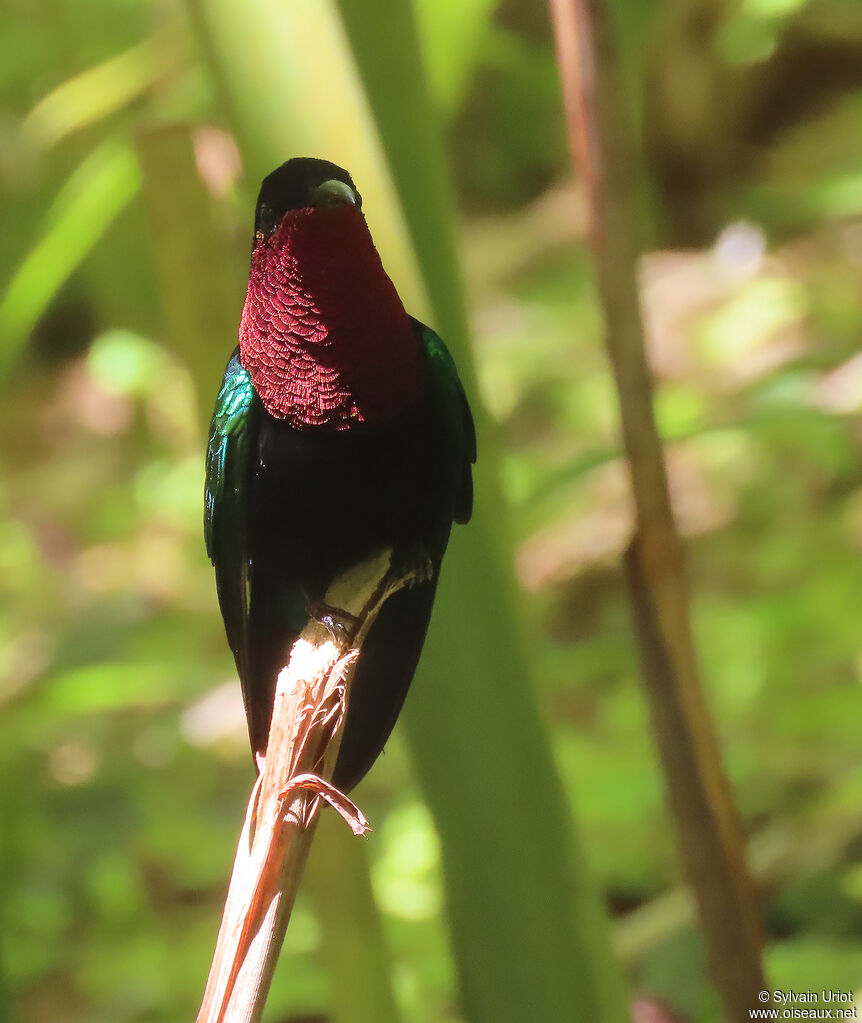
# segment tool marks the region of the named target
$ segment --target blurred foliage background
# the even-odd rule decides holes
[[[201,537],[204,428],[241,309],[253,200],[261,176],[288,155],[348,156],[385,263],[411,310],[445,331],[445,315],[430,312],[445,287],[413,253],[393,192],[404,187],[405,163],[389,170],[336,12],[328,3],[8,0],[0,13],[0,281],[2,516],[0,520],[0,816],[0,1003],[5,1018],[35,1021],[166,1021],[192,1018],[201,993],[251,774],[241,704]],[[768,934],[766,966],[774,987],[855,989],[862,981],[862,766],[858,752],[862,666],[857,607],[862,539],[862,7],[853,0],[616,0],[616,11],[642,149],[642,293],[676,511],[689,544],[696,630],[708,693],[746,832]],[[519,609],[543,719],[591,867],[612,918],[614,942],[635,994],[659,999],[685,1020],[718,1018],[670,829],[640,687],[620,560],[632,521],[583,223],[582,195],[570,172],[550,30],[544,6],[516,0],[415,0],[420,41],[458,200],[457,237],[474,343],[476,404],[484,403],[499,451]],[[419,1023],[462,1020],[445,916],[440,844],[400,728],[357,796],[376,828],[366,849],[381,938],[398,1016]],[[319,873],[295,911],[268,1010],[272,1021],[344,1019],[326,950],[333,925]],[[476,611],[450,587],[443,615],[467,617]],[[259,92],[261,67],[281,74],[277,91]],[[421,747],[421,716],[412,715],[411,742]]]

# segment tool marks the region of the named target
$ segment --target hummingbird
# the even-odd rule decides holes
[[[236,347],[228,361],[211,420],[206,464],[205,537],[227,636],[240,677],[251,746],[258,762],[265,753],[278,675],[309,618],[317,615],[332,581],[382,548],[391,548],[393,570],[407,573],[421,566],[416,582],[388,596],[369,630],[355,668],[333,783],[345,793],[361,780],[381,752],[396,721],[417,666],[431,615],[440,570],[453,522],[467,523],[472,513],[476,435],[468,402],[450,352],[434,331],[408,315],[374,245],[355,184],[347,171],[323,159],[293,158],[263,179],[256,205],[248,285]]]

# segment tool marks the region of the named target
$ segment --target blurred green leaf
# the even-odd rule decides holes
[[[67,136],[118,110],[135,99],[156,82],[167,66],[167,55],[164,41],[147,40],[120,54],[75,76],[56,88],[38,103],[22,123],[22,130],[36,146],[47,148],[55,145]]]
[[[140,182],[138,166],[131,148],[123,140],[109,139],[100,144],[76,169],[51,204],[45,216],[42,234],[20,265],[0,303],[0,374],[7,373],[17,353],[41,315],[45,312],[60,288],[96,244],[122,209],[133,199]]]

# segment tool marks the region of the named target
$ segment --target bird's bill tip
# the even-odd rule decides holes
[[[332,179],[324,182],[316,188],[312,194],[310,205],[316,208],[331,208],[346,205],[353,205],[361,208],[361,199],[358,192],[342,181],[336,179]]]

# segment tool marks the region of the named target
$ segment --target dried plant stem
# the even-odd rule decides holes
[[[683,859],[696,898],[713,976],[728,1020],[743,1020],[765,986],[761,966],[761,929],[735,809],[721,765],[719,750],[701,688],[690,623],[689,598],[683,551],[672,513],[661,443],[656,427],[636,281],[632,168],[636,167],[608,0],[550,0],[572,148],[587,192],[592,245],[604,313],[607,345],[619,395],[623,436],[636,510],[637,532],[627,557],[627,570],[652,721],[666,777]]]
[[[353,667],[371,623],[387,595],[410,582],[410,577],[391,577],[390,553],[387,549],[338,579],[326,594],[326,603],[355,617],[357,626],[342,638],[317,621],[311,619],[292,649],[290,660],[278,679],[267,753],[251,795],[238,847],[213,961],[197,1023],[257,1023],[261,1015],[309,851],[322,799],[334,806],[358,836],[370,830],[362,813],[348,798],[329,783],[339,747]]]

